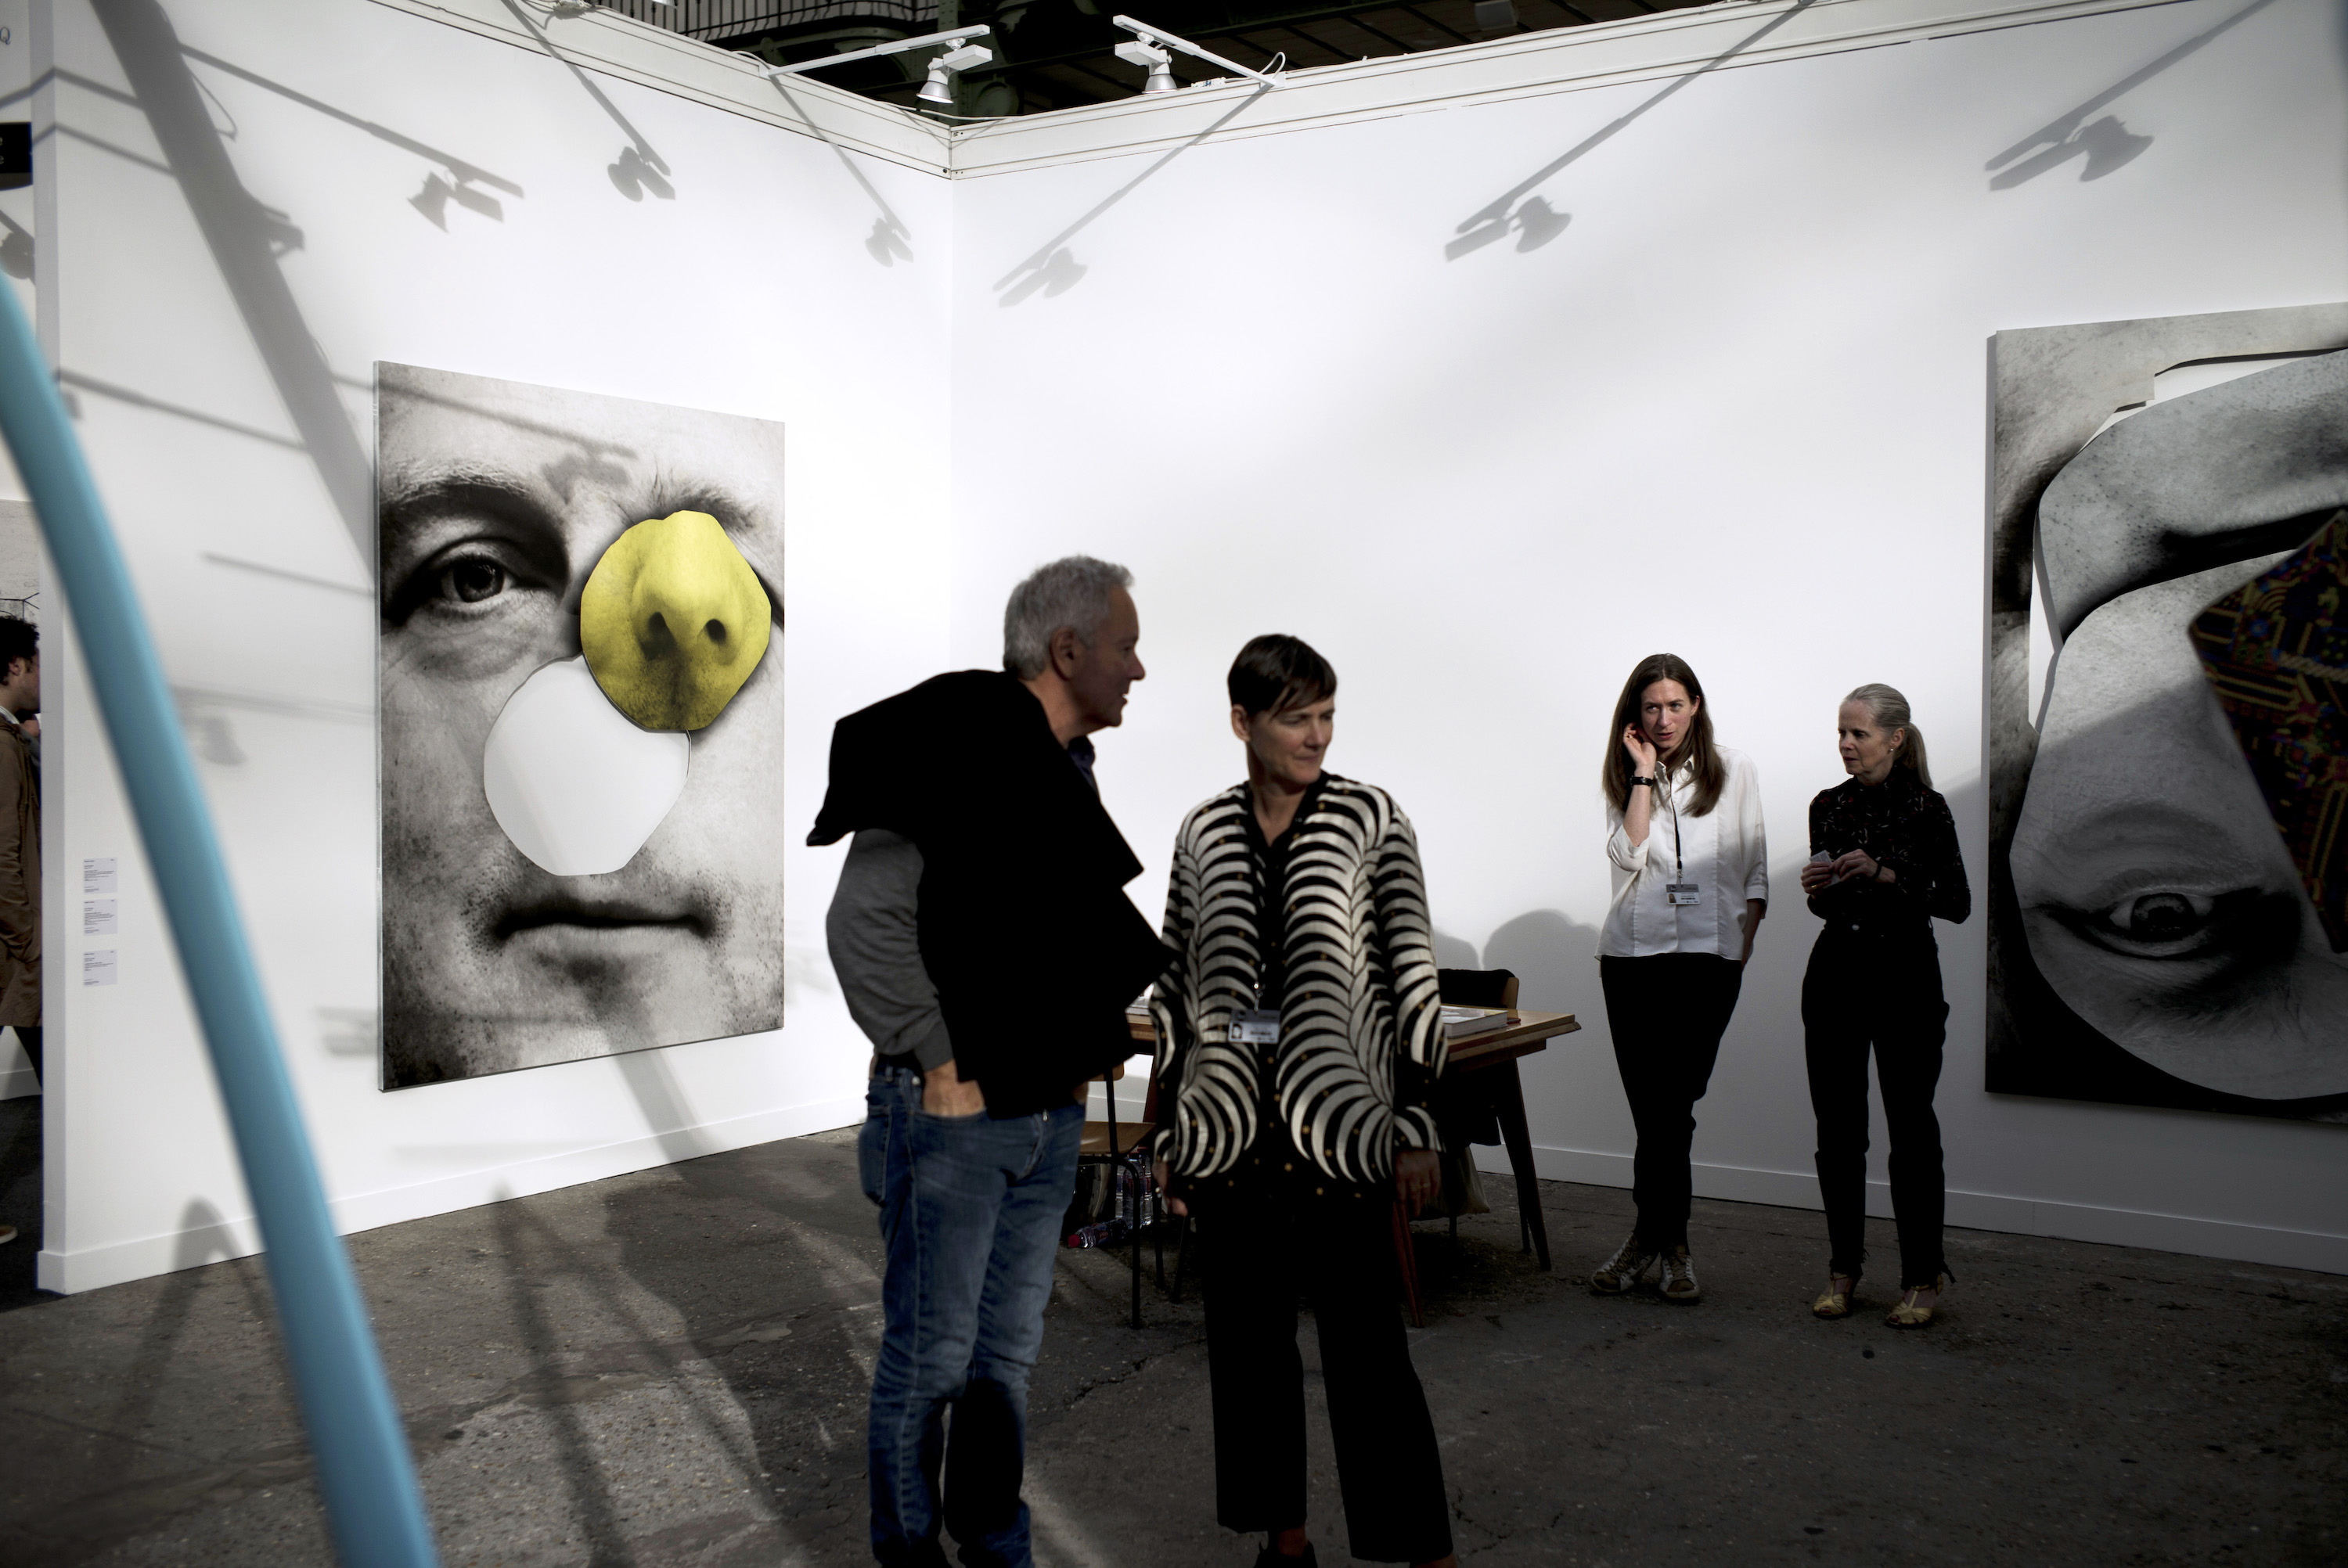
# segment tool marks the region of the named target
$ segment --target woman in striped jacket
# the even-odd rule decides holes
[[[1305,1416],[1295,1312],[1300,1292],[1313,1300],[1352,1555],[1370,1561],[1453,1563],[1447,1504],[1434,1431],[1399,1320],[1391,1215],[1397,1198],[1414,1212],[1436,1194],[1438,1144],[1430,1098],[1445,1061],[1431,929],[1416,844],[1409,821],[1384,791],[1322,770],[1334,718],[1335,671],[1303,641],[1275,634],[1250,641],[1229,674],[1232,731],[1246,745],[1248,781],[1201,804],[1185,818],[1175,845],[1164,939],[1174,953],[1151,1005],[1160,1041],[1160,1126],[1154,1152],[1174,1212],[1195,1212],[1207,1257],[1206,1314],[1215,1434],[1218,1518],[1227,1528],[1269,1535],[1258,1568],[1313,1563],[1306,1529]]]

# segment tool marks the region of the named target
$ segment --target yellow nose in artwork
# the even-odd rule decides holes
[[[618,710],[646,731],[696,731],[711,723],[754,671],[767,647],[771,628],[771,605],[756,575],[716,518],[703,512],[681,511],[630,527],[603,554],[582,589],[580,614],[582,651],[597,684]]]

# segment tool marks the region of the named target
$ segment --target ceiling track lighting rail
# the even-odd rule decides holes
[[[979,25],[888,42],[877,46],[783,66],[761,66],[759,74],[770,79],[797,75],[847,63],[900,54],[924,47],[944,45],[963,45],[963,41],[991,34],[990,25]],[[929,62],[928,76],[916,97],[920,101],[942,105],[953,102],[949,75],[988,63],[995,57],[990,49],[972,45],[949,49]]]
[[[1117,45],[1114,51],[1123,61],[1147,68],[1148,75],[1143,94],[1154,94],[1176,90],[1180,85],[1171,75],[1169,51],[1179,51],[1270,88],[1284,86],[1284,78],[1277,73],[1268,74],[1251,69],[1187,40],[1121,14],[1113,18],[1114,26],[1136,35],[1134,40]]]

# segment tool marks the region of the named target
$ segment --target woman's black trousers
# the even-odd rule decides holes
[[[1931,1286],[1946,1267],[1941,1244],[1945,1195],[1942,1149],[1933,1100],[1941,1071],[1947,1014],[1936,946],[1931,937],[1888,938],[1828,926],[1813,949],[1801,993],[1808,1081],[1818,1130],[1816,1165],[1828,1227],[1832,1273],[1859,1276],[1863,1266],[1869,1118],[1868,1065],[1871,1049],[1887,1122],[1890,1194],[1900,1244],[1900,1287]]]
[[[1233,1531],[1272,1532],[1305,1524],[1307,1514],[1305,1399],[1297,1330],[1300,1295],[1313,1304],[1351,1555],[1368,1561],[1425,1563],[1450,1553],[1449,1510],[1432,1421],[1409,1353],[1401,1317],[1389,1196],[1328,1196],[1244,1190],[1193,1199],[1206,1257],[1205,1312],[1213,1416],[1218,1519]]]
[[[1741,988],[1743,966],[1735,960],[1707,954],[1671,954],[1635,958],[1601,957],[1601,977],[1616,1060],[1636,1130],[1633,1194],[1637,1213],[1635,1235],[1642,1245],[1663,1252],[1685,1244],[1692,1197],[1691,1148],[1695,1124],[1692,1108],[1704,1096]]]

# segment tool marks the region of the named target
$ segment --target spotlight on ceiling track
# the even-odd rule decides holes
[[[1187,54],[1271,88],[1284,85],[1282,76],[1252,70],[1183,39],[1123,15],[1113,17],[1114,26],[1136,35],[1136,42],[1117,46],[1116,53],[1129,63],[1148,67],[1150,74],[1144,94],[1171,91],[1178,86],[1166,64],[1169,49]]]
[[[953,100],[949,75],[990,62],[994,56],[988,48],[968,45],[934,58],[929,64],[927,78],[917,95],[920,100],[938,104],[951,104]]]
[[[850,62],[892,55],[940,45],[962,44],[965,40],[988,35],[992,29],[984,24],[889,42],[878,46],[778,67],[761,67],[761,75],[774,79]],[[931,61],[927,77],[916,97],[932,104],[947,104],[953,101],[949,74],[986,63],[994,57],[989,49],[973,46],[953,49]]]
[[[1180,85],[1170,72],[1170,51],[1135,37],[1115,46],[1114,52],[1120,59],[1148,70],[1148,77],[1142,91],[1146,96],[1177,90]]]

